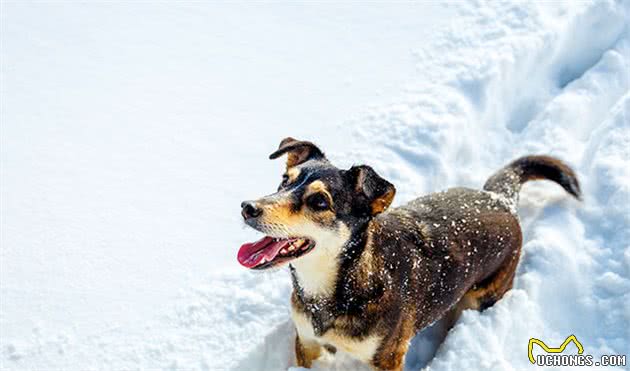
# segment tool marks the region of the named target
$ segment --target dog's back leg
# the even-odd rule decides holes
[[[444,338],[448,331],[455,323],[465,309],[473,309],[481,311],[493,305],[502,298],[505,293],[511,289],[521,250],[520,241],[518,241],[518,246],[513,249],[511,253],[493,274],[476,284],[470,289],[466,293],[455,306],[451,308],[443,318],[441,325],[444,331]]]
[[[461,307],[460,312],[466,309],[476,309],[481,311],[493,305],[502,298],[505,293],[511,289],[513,282],[520,255],[520,247],[511,253],[498,269],[489,277],[474,286],[465,294],[458,304]]]

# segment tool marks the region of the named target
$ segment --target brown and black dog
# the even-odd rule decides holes
[[[498,301],[511,287],[522,244],[522,236],[516,211],[519,190],[524,182],[536,179],[551,179],[576,198],[580,198],[580,188],[574,172],[559,160],[546,156],[527,156],[516,160],[489,178],[482,190],[455,188],[421,197],[397,208],[388,209],[395,195],[395,187],[368,166],[355,166],[345,171],[332,165],[318,147],[311,142],[285,138],[270,159],[288,154],[286,170],[277,192],[259,199],[242,203],[242,215],[246,224],[267,235],[259,241],[243,245],[238,252],[238,262],[251,269],[264,269],[290,262],[293,285],[291,301],[292,316],[297,332],[295,348],[298,365],[307,367],[325,351],[333,353],[340,350],[381,370],[401,370],[410,339],[420,330],[446,315],[456,319],[463,309],[472,308],[482,310]]]

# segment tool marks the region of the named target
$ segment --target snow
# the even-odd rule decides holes
[[[0,368],[5,369],[296,369],[292,356],[293,329],[288,316],[290,281],[287,270],[258,274],[236,268],[236,250],[241,243],[258,237],[239,222],[239,201],[271,192],[279,181],[282,164],[265,158],[286,135],[316,141],[338,167],[367,162],[397,187],[396,206],[421,195],[454,186],[481,187],[488,176],[512,159],[527,153],[547,153],[569,162],[582,181],[583,203],[574,201],[556,185],[542,181],[524,186],[518,209],[524,233],[524,247],[513,290],[483,314],[467,310],[441,346],[436,343],[432,327],[415,337],[405,365],[409,370],[530,369],[525,346],[531,336],[555,346],[574,333],[589,354],[629,354],[630,331],[630,3],[621,1],[537,3],[483,2],[354,6],[224,4],[219,7],[200,5],[2,3],[1,195],[0,306]],[[316,363],[315,368],[344,370],[363,367],[345,356]]]
[[[243,227],[238,209],[241,201],[277,187],[283,163],[266,158],[287,135],[312,139],[327,148],[341,147],[346,134],[338,137],[325,133],[343,131],[342,122],[371,104],[389,104],[415,66],[404,37],[413,25],[413,34],[422,40],[432,28],[445,24],[448,11],[436,5],[406,6],[368,6],[358,15],[352,6],[232,5],[117,3],[2,2],[2,150],[1,317],[2,338],[20,350],[62,335],[75,344],[107,332],[143,332],[145,322],[152,323],[171,313],[180,291],[204,282],[209,272],[238,267],[236,252],[242,241],[260,238],[255,231]]]

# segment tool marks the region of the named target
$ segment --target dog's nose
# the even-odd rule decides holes
[[[254,202],[250,201],[245,201],[241,203],[242,210],[241,213],[244,219],[246,220],[251,218],[255,218],[261,215],[262,213],[262,209],[258,208]]]

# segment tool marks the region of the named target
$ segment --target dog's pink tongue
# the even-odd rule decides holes
[[[248,268],[253,268],[265,262],[273,260],[282,248],[288,245],[288,240],[276,240],[270,237],[266,236],[256,242],[243,244],[240,248],[238,252],[237,258],[240,264]]]

